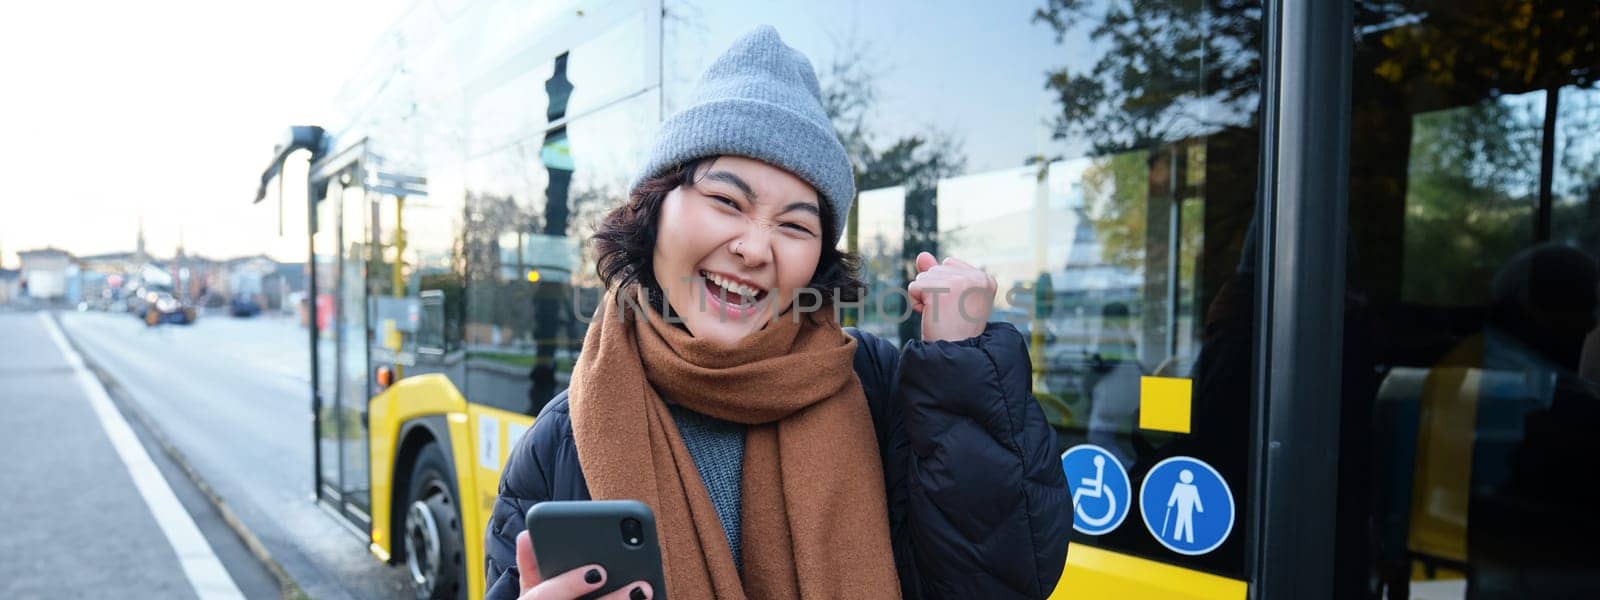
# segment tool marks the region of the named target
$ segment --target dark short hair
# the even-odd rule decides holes
[[[603,217],[591,239],[595,254],[597,274],[608,289],[617,289],[637,283],[643,287],[652,305],[663,306],[661,287],[654,277],[652,260],[661,209],[667,195],[675,189],[692,185],[699,168],[714,162],[715,156],[689,161],[661,175],[643,180],[632,190],[626,203],[612,210]],[[843,302],[857,302],[865,285],[859,279],[859,257],[825,242],[835,238],[830,203],[820,202],[823,242],[816,272],[807,286],[821,294],[826,304],[836,298]]]

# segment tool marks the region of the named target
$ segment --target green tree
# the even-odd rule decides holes
[[[1061,112],[1052,119],[1055,139],[1088,139],[1095,155],[1147,148],[1229,126],[1251,125],[1258,111],[1262,9],[1258,0],[1113,0],[1102,2],[1083,0],[1048,0],[1033,16],[1031,21],[1049,26],[1060,44],[1073,29],[1086,26],[1091,42],[1108,48],[1087,72],[1075,72],[1065,66],[1046,73],[1045,89],[1054,95]]]
[[[1101,259],[1108,264],[1140,272],[1144,268],[1148,186],[1148,153],[1143,151],[1131,151],[1099,158],[1084,174],[1085,216],[1092,222],[1102,248]]]
[[[882,146],[878,145],[870,125],[872,112],[877,103],[876,74],[869,60],[870,50],[859,42],[848,42],[840,47],[820,77],[823,106],[852,161],[858,191],[905,185],[904,232],[897,269],[887,269],[890,257],[867,257],[866,261],[873,274],[899,273],[898,277],[870,281],[869,299],[876,297],[879,286],[904,287],[910,275],[910,264],[922,250],[938,254],[937,185],[939,180],[959,174],[965,169],[965,158],[958,144],[949,135],[936,131],[902,137]],[[920,323],[914,315],[899,324],[900,339],[913,339],[920,331]],[[888,307],[884,313],[899,314],[899,307]]]
[[[1500,99],[1415,116],[1405,204],[1403,300],[1434,305],[1486,304],[1490,281],[1501,264],[1532,241],[1533,214],[1537,199],[1542,117],[1526,106]]]
[[[1149,221],[1165,222],[1166,199],[1151,208],[1151,195],[1177,195],[1181,219],[1180,284],[1184,303],[1207,304],[1224,279],[1232,276],[1254,208],[1257,169],[1263,8],[1259,0],[1047,0],[1032,16],[1032,22],[1047,27],[1061,44],[1073,33],[1086,34],[1093,61],[1087,68],[1060,67],[1046,72],[1043,88],[1053,96],[1059,111],[1050,119],[1054,138],[1084,143],[1098,162],[1086,176],[1100,179],[1101,194],[1089,211],[1109,263],[1147,272],[1145,296],[1155,299],[1164,283],[1164,236],[1151,237]],[[1167,190],[1169,163],[1188,164],[1176,182],[1184,188]],[[1159,178],[1136,182],[1140,175]]]

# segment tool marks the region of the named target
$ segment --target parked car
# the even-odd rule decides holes
[[[229,303],[229,314],[234,317],[252,317],[262,313],[262,306],[255,294],[234,294]]]
[[[146,296],[145,314],[143,319],[147,324],[152,326],[163,323],[181,324],[185,325],[193,323],[197,317],[197,312],[194,307],[180,300],[167,292],[149,292]]]

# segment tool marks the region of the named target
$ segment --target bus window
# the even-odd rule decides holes
[[[1024,5],[970,3],[932,8],[922,2],[847,2],[851,27],[833,29],[837,7],[667,0],[663,25],[663,87],[667,112],[682,108],[695,77],[727,42],[759,23],[782,23],[783,38],[812,58],[836,126],[858,169],[859,201],[841,245],[859,252],[868,296],[846,323],[903,344],[917,337],[921,326],[901,295],[918,252],[958,257],[984,269],[1000,283],[994,318],[1014,325],[1028,340],[1034,361],[1033,392],[1058,432],[1059,452],[1085,444],[1097,445],[1128,472],[1128,487],[1109,488],[1124,508],[1101,526],[1079,529],[1074,546],[1126,556],[1105,563],[1140,565],[1121,575],[1070,564],[1061,589],[1099,589],[1116,598],[1149,595],[1151,588],[1097,588],[1085,577],[1148,579],[1152,562],[1231,580],[1225,587],[1243,594],[1248,513],[1254,269],[1244,248],[1256,202],[1259,143],[1261,8],[1257,2],[1031,2]],[[1147,526],[1136,503],[1146,475],[1163,459],[1193,456],[1211,465],[1232,490],[1205,489],[1237,509],[1228,520],[1221,505],[1185,525],[1215,525],[1216,543],[1162,544],[1178,532],[1179,516]],[[1182,482],[1157,483],[1160,505]],[[1092,518],[1101,520],[1108,495],[1100,494]]]
[[[1591,545],[1600,531],[1588,480],[1600,467],[1592,432],[1600,423],[1600,345],[1595,338],[1600,220],[1600,58],[1592,39],[1600,27],[1600,5],[1585,1],[1439,3],[1420,2],[1357,3],[1351,129],[1348,257],[1335,597],[1515,598],[1600,596],[1600,564]]]
[[[373,367],[388,366],[395,370],[396,378],[442,372],[460,389],[466,389],[461,345],[462,329],[461,316],[465,294],[460,270],[453,258],[453,222],[460,214],[449,194],[431,194],[430,179],[412,175],[414,182],[405,195],[373,193],[376,224],[373,230],[368,279],[371,307],[369,344]]]
[[[472,112],[488,122],[503,105],[546,107],[554,127],[525,132],[518,140],[470,157],[465,168],[465,205],[459,237],[469,279],[464,332],[466,388],[470,401],[533,416],[566,387],[591,314],[601,295],[601,286],[581,249],[601,215],[623,202],[635,166],[643,162],[644,145],[656,124],[657,92],[612,97],[608,103],[594,98],[596,93],[609,93],[604,70],[627,49],[607,48],[590,41],[490,90],[477,99]],[[601,107],[567,120],[568,98]],[[629,18],[615,27],[638,34],[643,22]],[[491,128],[490,136],[505,133]]]

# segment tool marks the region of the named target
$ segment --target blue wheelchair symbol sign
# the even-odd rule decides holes
[[[1221,475],[1207,463],[1191,457],[1177,456],[1158,462],[1145,477],[1140,489],[1140,506],[1145,524],[1150,532],[1162,545],[1175,552],[1186,555],[1201,555],[1213,551],[1225,541],[1231,532],[1235,518],[1235,508],[1231,490]]]
[[[1124,468],[1115,456],[1102,447],[1091,444],[1080,444],[1062,454],[1062,464],[1072,496],[1074,511],[1074,530],[1091,535],[1103,535],[1117,528],[1124,520],[1131,508],[1131,484]]]

